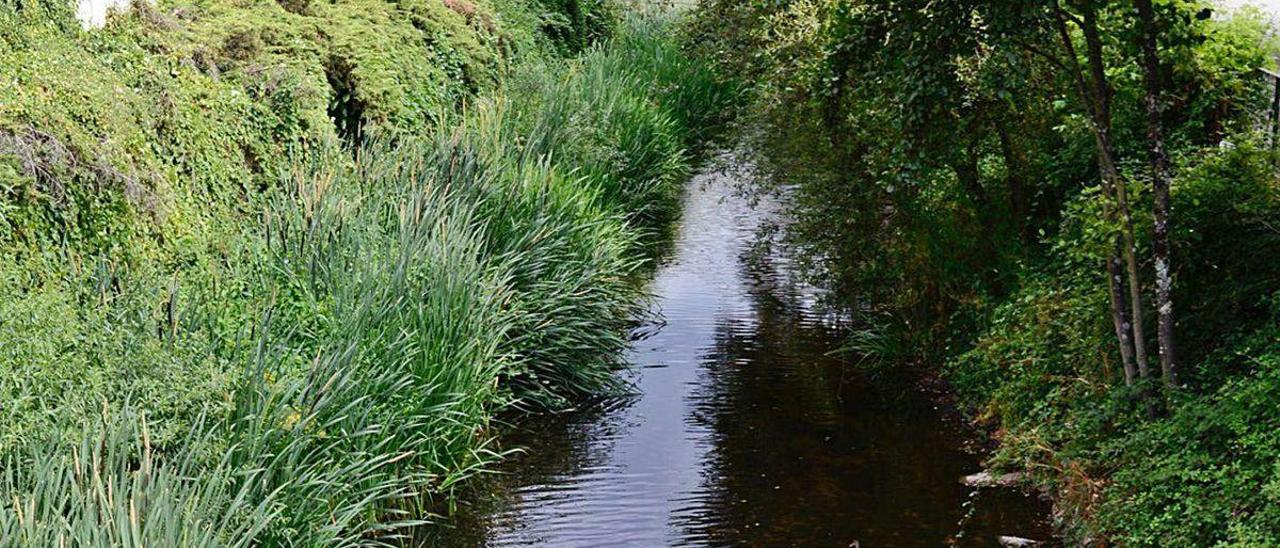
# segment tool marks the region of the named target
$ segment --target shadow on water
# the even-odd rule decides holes
[[[497,475],[481,480],[449,528],[435,528],[421,539],[425,546],[658,546],[662,545],[743,546],[992,546],[998,534],[1047,539],[1046,504],[1017,492],[987,491],[976,497],[957,478],[979,470],[978,458],[963,451],[963,433],[945,420],[928,396],[910,386],[867,381],[829,352],[842,344],[842,332],[830,316],[815,309],[816,291],[795,280],[787,256],[756,244],[778,208],[769,202],[754,206],[734,192],[734,176],[708,172],[692,182],[672,259],[660,268],[652,285],[665,325],[634,345],[631,355],[638,395],[573,413],[525,419],[502,442],[526,450],[500,465]]]

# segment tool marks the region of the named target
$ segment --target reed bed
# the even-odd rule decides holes
[[[620,389],[617,375],[629,328],[645,311],[643,281],[653,245],[677,217],[681,187],[709,127],[733,96],[709,74],[683,60],[666,21],[649,16],[624,22],[615,37],[571,61],[550,61],[517,70],[502,92],[475,102],[431,134],[366,144],[357,151],[330,149],[300,153],[281,183],[247,198],[247,215],[212,232],[216,253],[196,254],[175,273],[141,263],[123,272],[108,261],[50,283],[17,266],[1,272],[24,289],[0,301],[2,311],[70,320],[88,355],[78,360],[92,384],[44,386],[67,376],[47,359],[37,368],[41,340],[3,355],[5,373],[26,370],[35,380],[3,386],[10,393],[29,395],[13,413],[47,417],[50,432],[7,427],[0,450],[0,546],[330,546],[395,544],[403,530],[436,520],[425,501],[442,496],[501,456],[492,443],[491,418],[503,408],[550,409]],[[51,329],[5,322],[0,337],[6,344],[46,335]],[[95,312],[66,311],[93,302]]]

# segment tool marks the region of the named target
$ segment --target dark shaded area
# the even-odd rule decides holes
[[[352,74],[354,67],[349,60],[340,56],[331,56],[325,66],[326,78],[332,91],[328,107],[328,115],[334,122],[338,136],[348,145],[357,145],[362,144],[365,104],[357,94],[356,82]]]
[[[865,546],[993,546],[996,535],[1009,534],[1044,539],[1051,533],[1041,517],[1047,514],[1047,506],[1013,491],[982,492],[969,508],[967,501],[973,491],[956,480],[977,470],[976,458],[963,450],[965,440],[958,426],[947,422],[930,398],[918,391],[909,378],[870,380],[827,351],[841,346],[845,333],[820,321],[771,277],[751,279],[756,325],[728,319],[720,323],[714,348],[705,356],[698,389],[691,399],[691,423],[705,430],[713,447],[705,462],[705,496],[698,511],[680,517],[687,539],[710,545],[789,546],[848,546],[856,540]],[[747,270],[769,276],[769,265],[754,265]]]

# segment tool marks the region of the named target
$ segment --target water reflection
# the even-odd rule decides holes
[[[662,545],[833,546],[887,546],[992,545],[998,533],[1044,538],[1043,505],[1014,493],[987,493],[966,507],[970,494],[956,478],[978,470],[976,459],[960,450],[961,440],[924,396],[860,379],[828,352],[840,345],[841,334],[828,317],[814,311],[815,292],[793,278],[787,256],[758,247],[760,229],[774,213],[768,202],[756,208],[732,192],[732,178],[712,172],[694,180],[672,260],[659,269],[653,287],[666,324],[632,349],[638,396],[576,413],[530,420],[503,440],[528,449],[500,467],[503,474],[476,487],[490,495],[474,499],[449,531],[434,530],[427,544],[511,546],[658,546]]]

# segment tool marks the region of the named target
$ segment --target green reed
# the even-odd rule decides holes
[[[157,387],[196,385],[211,368],[226,380],[177,404],[157,408],[143,385],[122,379],[120,394],[102,394],[103,411],[60,433],[14,445],[0,475],[0,546],[299,546],[392,544],[405,529],[435,520],[423,495],[444,495],[501,456],[492,443],[491,419],[502,408],[548,409],[617,390],[628,328],[645,312],[643,281],[649,245],[674,219],[701,128],[729,94],[715,91],[708,76],[686,62],[657,22],[637,19],[624,25],[617,37],[574,60],[521,70],[502,93],[478,102],[434,134],[369,144],[354,153],[326,149],[298,155],[289,177],[249,200],[256,210],[228,228],[217,255],[193,257],[185,273],[168,276],[143,268],[135,274],[138,299],[121,297],[108,303],[100,325],[116,333],[123,348],[158,337],[132,364],[169,367]],[[159,442],[151,438],[157,426],[167,432]]]

